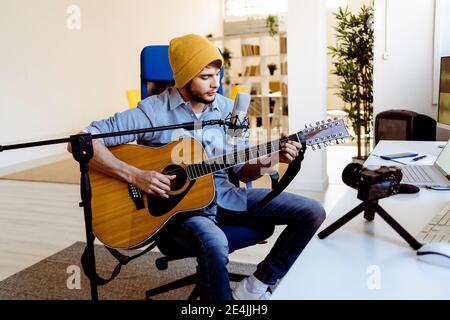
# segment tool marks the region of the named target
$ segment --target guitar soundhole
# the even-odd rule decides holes
[[[187,176],[186,172],[184,168],[178,165],[170,164],[172,165],[167,166],[162,172],[163,174],[168,175],[176,175],[175,179],[171,180],[171,191],[175,191],[181,189],[185,184],[187,180]]]

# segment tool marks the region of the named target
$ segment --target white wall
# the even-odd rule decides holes
[[[435,22],[434,15],[435,1],[411,0],[386,0],[375,2],[375,31],[374,66],[374,114],[392,108],[396,109],[403,108],[427,115],[435,119],[437,118],[437,106],[433,104],[434,48],[434,26]],[[448,26],[448,19],[450,15],[448,0],[445,0],[447,9],[441,9],[441,19],[447,20],[446,24],[447,28],[442,28],[443,33],[440,39],[443,43],[450,43],[450,33]],[[388,53],[388,60],[383,59],[384,53]]]
[[[16,143],[33,140],[64,137],[85,127],[90,121],[104,117],[127,108],[125,89],[139,88],[139,56],[141,48],[150,44],[166,44],[173,37],[188,33],[222,35],[222,0],[195,0],[188,3],[184,0],[129,0],[41,0],[37,1],[23,0],[1,0],[0,7],[0,145]],[[65,152],[65,145],[54,147],[44,147],[0,153],[0,168],[29,160]],[[81,8],[81,30],[69,30],[65,24],[70,15],[65,11],[73,3]]]
[[[288,99],[289,107],[289,129],[291,133],[303,129],[305,124],[325,119],[327,100],[327,68],[326,45],[326,13],[325,0],[288,0],[288,26],[287,30],[288,42],[288,77],[289,95]],[[301,170],[289,187],[295,189],[323,190],[328,184],[328,178],[326,168],[326,154],[324,150],[313,151],[308,149]]]

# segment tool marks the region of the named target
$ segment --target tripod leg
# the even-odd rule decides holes
[[[318,234],[319,239],[323,239],[325,238],[332,233],[352,219],[357,215],[364,210],[365,206],[365,202],[363,202],[343,216]]]
[[[377,203],[377,201],[373,202],[372,200],[371,202],[367,202],[365,207],[364,210],[364,218],[368,221],[373,221],[375,217],[375,210]]]
[[[420,243],[412,236],[393,218],[378,204],[376,204],[376,212],[395,230],[412,248],[416,250],[420,248],[423,245]]]

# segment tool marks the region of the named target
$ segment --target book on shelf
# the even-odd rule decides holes
[[[244,73],[244,76],[259,76],[260,74],[260,66],[258,65],[249,65],[251,66],[246,66]]]
[[[288,85],[284,82],[282,82],[281,85],[281,91],[282,95],[288,95]]]
[[[287,52],[287,37],[282,36],[281,38],[280,36],[280,53],[282,54],[286,54]]]
[[[280,71],[282,75],[287,75],[288,73],[287,64],[287,60],[286,62],[282,62],[280,66],[281,66]]]
[[[243,44],[241,46],[241,52],[242,56],[256,56],[260,54],[260,47],[259,45]]]
[[[248,112],[248,116],[261,116],[261,109],[262,111],[261,104],[261,100],[259,99],[253,99],[252,97],[249,107]]]

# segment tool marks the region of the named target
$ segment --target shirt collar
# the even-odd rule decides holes
[[[187,104],[186,103],[179,92],[175,87],[173,87],[169,89],[169,109],[172,110],[176,109],[176,108],[185,104]],[[212,110],[220,110],[218,106],[217,100],[217,96],[213,103],[212,103],[207,106],[207,110],[209,108]]]

